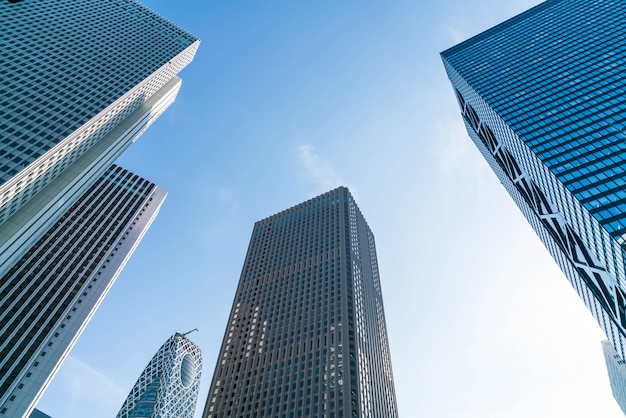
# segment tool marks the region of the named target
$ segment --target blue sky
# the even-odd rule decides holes
[[[113,417],[153,353],[174,331],[200,330],[190,336],[203,350],[204,364],[198,411],[202,410],[254,222],[342,184],[351,189],[376,238],[400,416],[438,418],[623,417],[610,393],[600,344],[603,334],[466,134],[439,52],[536,4],[535,0],[497,0],[286,1],[182,1],[148,0],[143,3],[202,39],[195,61],[181,73],[183,87],[176,102],[125,154],[119,163],[170,190],[161,212],[39,404],[40,409],[56,418]]]

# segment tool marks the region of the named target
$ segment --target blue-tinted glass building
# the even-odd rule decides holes
[[[201,375],[202,361],[201,351],[198,346],[187,338],[185,334],[176,333],[162,345],[143,371],[133,387],[116,418],[194,418]]]
[[[257,222],[254,227],[203,414],[204,418],[244,417],[397,418],[398,414],[374,238],[371,231],[348,189],[341,187]]]
[[[623,73],[626,62],[626,41],[624,37],[626,2],[607,0],[549,0],[442,53],[443,62],[454,89],[468,133],[598,322],[618,354],[625,359],[626,341],[626,281],[624,253],[626,242],[626,80]]]

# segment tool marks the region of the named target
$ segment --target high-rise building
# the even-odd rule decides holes
[[[28,416],[35,404],[69,352],[155,217],[166,195],[165,191],[147,180],[117,166],[113,166],[82,195],[8,271],[0,276],[0,417],[12,417]]]
[[[624,253],[626,242],[626,94],[626,80],[623,76],[623,65],[626,60],[626,44],[623,40],[626,3],[617,1],[549,0],[517,16],[443,52],[442,58],[456,95],[469,135],[596,319],[620,357],[626,359],[626,281]]]
[[[61,3],[51,0],[0,1],[0,25],[3,35],[0,57],[0,208],[0,274],[4,273],[78,198],[155,119],[173,102],[182,83],[176,74],[191,61],[199,44],[197,39],[133,0],[81,0]]]
[[[3,34],[0,60],[0,417],[27,416],[99,304],[155,215],[165,195],[161,188],[111,164],[174,100],[181,84],[176,74],[191,61],[199,44],[197,39],[133,0],[79,0],[69,3],[60,3],[49,0],[11,0],[0,3],[0,25]]]
[[[203,418],[240,417],[321,417],[325,418],[360,417],[394,417],[398,415],[374,239],[371,231],[347,188],[341,187],[260,221],[255,224],[203,414]]]
[[[163,344],[146,367],[133,387],[117,416],[119,418],[193,418],[195,413],[200,381],[202,362],[201,351],[198,346],[189,340],[185,334],[176,333]]]
[[[621,409],[626,415],[626,363],[615,350],[612,344],[607,340],[602,342],[603,351],[607,368],[611,388],[613,395]]]

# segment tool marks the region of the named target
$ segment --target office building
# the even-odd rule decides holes
[[[113,1],[83,0],[69,2],[21,0],[0,2],[0,24],[3,34],[3,45],[0,54],[0,216],[0,275],[13,264],[58,218],[174,100],[182,82],[176,74],[191,61],[199,44],[197,39],[133,0],[117,0]]]
[[[341,187],[260,221],[255,224],[203,414],[203,418],[240,417],[312,417],[333,418],[362,417],[398,417],[374,239],[373,235],[348,189]]]
[[[0,276],[0,417],[19,417],[28,415],[76,341],[155,217],[166,195],[165,191],[152,183],[117,166],[113,166],[90,187],[8,272]]]
[[[185,334],[176,333],[163,344],[146,367],[133,387],[116,418],[130,418],[134,417],[151,418],[194,418],[200,381],[202,362],[201,351],[198,346],[189,340]]]
[[[191,61],[199,43],[197,39],[133,0],[56,2],[51,0],[13,0],[0,3],[0,26],[3,34],[0,67],[0,416],[17,417],[28,415],[154,217],[165,195],[162,189],[112,164],[115,160],[174,100],[181,84],[176,74]]]
[[[182,82],[176,74],[191,61],[199,44],[197,39],[133,0],[55,2],[51,0],[12,0],[0,3],[0,25],[3,35],[0,64],[0,417],[19,417],[28,415],[155,215],[165,195],[163,190],[112,164],[116,159],[174,100]]]
[[[623,138],[626,127],[626,80],[623,76],[626,48],[623,38],[626,3],[606,1],[549,0],[513,18],[443,52],[442,58],[453,87],[469,135],[536,232],[604,331],[618,355],[626,359],[626,282],[624,252],[626,241],[626,143]]]
[[[604,355],[608,373],[611,388],[614,397],[621,409],[626,415],[626,363],[615,350],[612,344],[606,339],[602,344]]]

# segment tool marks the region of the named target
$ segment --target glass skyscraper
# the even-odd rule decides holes
[[[176,74],[191,61],[199,44],[199,40],[133,0],[55,2],[51,0],[13,0],[0,2],[0,25],[2,32],[0,55],[0,417],[27,417],[155,216],[166,193],[153,184],[113,164],[116,159],[174,100],[182,82]]]
[[[116,418],[193,418],[195,413],[200,382],[202,363],[201,351],[198,346],[189,340],[185,334],[176,333],[163,344],[148,364],[133,387]]]
[[[371,231],[347,188],[341,187],[260,221],[255,224],[203,414],[203,418],[218,418],[233,416],[249,418],[268,417],[312,417],[335,418],[362,417],[394,417],[398,415],[374,239]]]
[[[605,0],[549,0],[442,53],[442,58],[455,92],[468,133],[602,328],[618,354],[625,359],[626,341],[626,281],[624,253],[626,242],[626,79],[623,73],[626,56],[624,29],[626,2]]]

